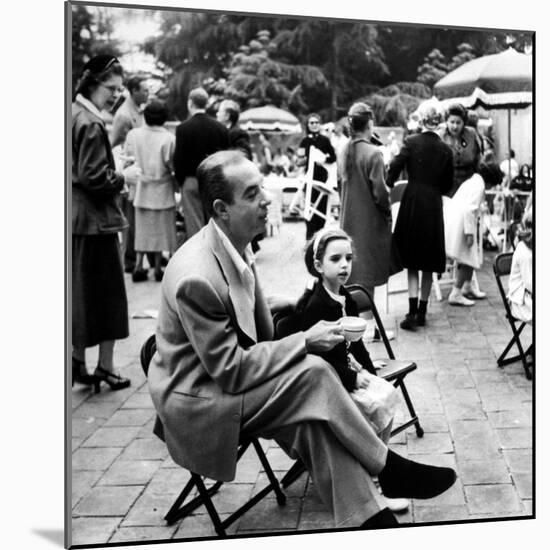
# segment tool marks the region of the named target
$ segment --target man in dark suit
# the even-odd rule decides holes
[[[241,128],[238,122],[239,120],[240,109],[238,104],[232,100],[226,99],[221,102],[217,111],[217,120],[221,123],[228,129],[229,135],[230,148],[241,150],[246,157],[250,160],[252,160],[252,151],[250,143],[250,138],[247,132]]]
[[[176,128],[176,140],[174,158],[174,166],[176,178],[181,187],[181,207],[183,211],[187,236],[188,238],[199,231],[206,224],[206,217],[200,199],[196,171],[199,164],[209,155],[217,151],[229,148],[229,136],[227,128],[206,114],[206,108],[208,100],[208,93],[203,88],[195,88],[189,93],[187,106],[191,117]]]
[[[249,244],[265,224],[269,202],[262,188],[263,178],[255,164],[236,151],[221,151],[207,158],[199,167],[197,173],[205,208],[211,217],[207,225],[179,249],[168,264],[163,280],[156,335],[157,351],[151,363],[148,376],[149,389],[161,421],[170,455],[177,464],[211,479],[229,481],[235,478],[238,442],[241,436],[258,436],[274,439],[294,459],[300,458],[312,476],[317,491],[339,527],[397,525],[396,521],[371,481],[376,474],[385,495],[391,497],[429,498],[444,491],[454,483],[456,476],[452,469],[423,465],[405,459],[388,449],[356,407],[331,366],[316,354],[329,350],[344,340],[341,323],[321,321],[308,329],[274,341],[271,314],[259,282]]]

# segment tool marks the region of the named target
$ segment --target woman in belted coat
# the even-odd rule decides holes
[[[399,326],[406,330],[415,330],[417,326],[424,326],[428,300],[431,290],[433,273],[443,273],[446,263],[442,196],[449,193],[453,184],[453,155],[451,150],[435,132],[442,117],[437,107],[429,104],[425,106],[421,115],[423,131],[406,139],[399,153],[390,164],[386,183],[391,187],[399,178],[403,169],[407,170],[408,182],[401,201],[394,232],[395,241],[403,267],[407,268],[409,299],[409,312]],[[419,302],[419,274],[421,270],[422,276]]]
[[[94,386],[99,391],[101,381],[105,381],[114,391],[130,385],[130,380],[121,377],[113,371],[113,353],[115,340],[127,337],[129,333],[127,300],[118,237],[118,233],[128,225],[116,199],[124,186],[124,175],[115,171],[115,165],[106,129],[100,111],[111,108],[121,92],[123,70],[116,57],[105,55],[93,57],[84,67],[82,76],[77,85],[72,111],[72,341],[73,348],[72,367],[72,381]],[[99,360],[93,376],[87,373],[85,362],[85,349],[99,344]]]

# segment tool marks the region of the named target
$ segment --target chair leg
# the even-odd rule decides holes
[[[272,469],[258,440],[254,440],[253,444],[256,451],[268,478],[271,486],[276,494],[277,503],[280,505],[286,504],[286,495],[282,491],[279,482],[275,476]]]
[[[196,474],[192,474],[192,478],[188,483],[180,495],[176,500],[169,511],[164,518],[167,522],[170,525],[183,518],[188,516],[192,512],[200,506],[205,504],[205,499],[204,494],[199,491],[199,495],[194,498],[184,505],[182,505],[192,488],[196,486],[199,489],[196,482],[196,478],[202,479]],[[203,486],[205,489],[207,498],[209,499],[218,492],[223,483],[224,482],[216,481],[210,488],[206,488],[203,482]]]
[[[199,491],[199,493],[213,523],[216,533],[220,536],[226,536],[226,532],[221,520],[211,500],[209,492],[205,486],[203,481],[201,477],[197,474],[192,474],[195,478],[195,482]]]
[[[420,422],[417,415],[407,389],[402,378],[395,381],[395,386],[400,388],[409,412],[411,419],[400,426],[391,431],[391,437],[402,431],[414,423],[415,427],[416,433],[418,437],[423,437],[424,431],[420,424]]]

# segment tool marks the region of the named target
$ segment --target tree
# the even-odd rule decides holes
[[[466,43],[462,43],[457,46],[457,54],[453,56],[453,57],[448,65],[448,70],[449,72],[454,70],[465,63],[475,58],[474,49],[470,44]]]
[[[93,8],[72,4],[72,77],[73,89],[82,72],[84,66],[90,58],[96,55],[104,54],[120,56],[119,44],[111,36],[113,27],[112,14],[107,8]]]
[[[434,84],[446,75],[448,71],[448,65],[444,56],[439,49],[433,49],[424,59],[423,64],[418,69],[418,75],[417,79],[419,83],[421,83],[432,88]]]

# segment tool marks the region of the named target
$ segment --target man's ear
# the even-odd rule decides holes
[[[218,198],[219,199],[215,199],[212,206],[215,213],[218,218],[226,220],[228,219],[228,214],[227,205],[223,200]]]

